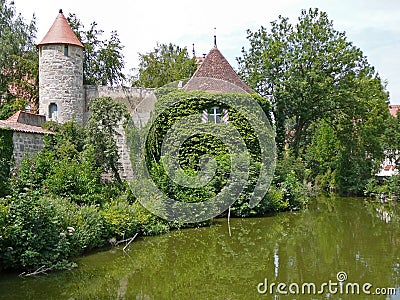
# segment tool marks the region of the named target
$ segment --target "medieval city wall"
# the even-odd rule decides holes
[[[43,134],[29,133],[25,132],[13,131],[13,153],[15,165],[19,166],[25,154],[26,155],[30,156],[37,153],[43,148],[43,144],[44,136]]]
[[[84,120],[84,125],[88,121],[90,110],[90,100],[99,97],[109,97],[118,102],[124,103],[136,126],[143,126],[147,123],[154,108],[156,97],[153,89],[117,86],[113,87],[107,86],[100,86],[84,85],[84,103],[85,107]],[[117,145],[120,158],[121,168],[120,173],[121,179],[126,180],[133,179],[133,172],[130,157],[130,150],[127,144],[127,138],[122,125],[120,124],[117,129],[118,134],[116,138]]]

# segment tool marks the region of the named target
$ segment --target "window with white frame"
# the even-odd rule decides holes
[[[221,123],[221,109],[218,107],[213,107],[208,110],[208,118],[209,122],[217,124]]]
[[[228,123],[228,117],[229,119],[228,110],[226,109],[222,109],[219,107],[212,107],[212,108],[204,110],[202,114],[202,122],[205,123],[210,122],[215,124],[224,123]]]

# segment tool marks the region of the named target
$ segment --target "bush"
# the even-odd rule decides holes
[[[394,175],[390,177],[385,179],[381,182],[378,182],[375,178],[371,178],[367,183],[365,186],[364,190],[364,194],[368,196],[374,196],[378,198],[382,197],[386,197],[390,199],[397,199],[400,194],[400,175]]]
[[[106,204],[105,204],[101,213],[104,220],[106,232],[109,237],[114,237],[117,239],[128,238],[141,231],[140,225],[137,216],[137,211],[135,206],[129,204],[127,200],[121,197],[117,200],[113,200]]]
[[[43,183],[49,193],[54,196],[66,197],[71,199],[80,204],[85,203],[100,203],[102,199],[100,193],[102,187],[100,183],[101,175],[101,169],[95,167],[95,164],[93,156],[93,149],[89,147],[89,149],[79,154],[78,158],[72,159],[66,158],[53,165],[50,173],[47,178]]]
[[[62,222],[52,201],[41,197],[38,192],[29,192],[17,196],[15,195],[9,197],[1,200],[1,212],[2,216],[0,220],[3,223],[0,229],[1,243],[0,261],[3,268],[24,269],[32,270],[44,265],[47,266],[62,265],[67,263],[66,259],[70,256],[70,251],[69,242],[63,233]]]
[[[288,205],[287,208],[291,210],[297,210],[303,207],[307,204],[307,194],[303,184],[299,182],[294,171],[290,171],[286,176],[285,180],[279,184],[280,189],[283,193],[283,201],[289,204]]]
[[[42,150],[35,155],[31,157],[25,156],[20,165],[18,169],[17,176],[11,180],[11,185],[13,190],[22,192],[27,189],[37,190],[41,190],[43,187],[43,182],[51,172],[52,168],[57,160],[54,151],[46,151]]]

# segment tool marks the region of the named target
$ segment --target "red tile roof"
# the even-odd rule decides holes
[[[389,105],[389,111],[392,116],[396,117],[397,114],[400,109],[400,105]]]
[[[71,28],[67,20],[64,16],[61,9],[53,24],[41,42],[37,46],[52,44],[64,44],[75,45],[84,48],[84,47],[75,34]]]
[[[247,86],[240,78],[229,63],[217,48],[218,47],[213,47],[192,77],[183,88],[186,90],[198,90],[220,92],[254,93],[254,91]],[[220,81],[220,83],[216,82]]]
[[[40,127],[45,121],[45,116],[41,115],[34,114],[22,111],[19,111],[6,120],[0,120],[0,128],[9,128],[15,131],[21,132],[41,134],[54,134],[52,131],[44,129]]]

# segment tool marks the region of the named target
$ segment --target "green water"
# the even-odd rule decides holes
[[[400,299],[400,203],[383,204],[359,198],[320,198],[312,201],[309,208],[301,212],[283,213],[261,218],[231,220],[231,237],[229,236],[226,219],[217,220],[216,224],[208,228],[180,230],[162,236],[137,238],[126,253],[116,248],[83,257],[77,260],[79,267],[71,271],[53,273],[47,276],[23,279],[9,274],[0,276],[0,299],[283,299]],[[302,293],[302,283],[314,283],[317,289],[314,295],[306,292],[301,295],[290,294],[286,296],[276,293],[277,283],[287,283],[286,290],[289,294],[289,284],[294,292],[296,283]],[[372,294],[349,295],[344,292],[346,283],[358,283],[361,289],[366,282],[373,285],[367,290]],[[327,286],[318,294],[321,285],[330,281],[337,284],[337,272],[346,272],[347,280],[330,293]],[[267,280],[269,285],[276,283],[274,293],[259,294],[256,287]],[[377,288],[396,288],[397,296],[381,296],[373,295]],[[264,284],[259,287],[263,293]]]

